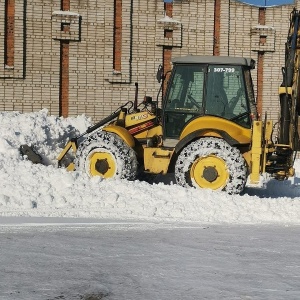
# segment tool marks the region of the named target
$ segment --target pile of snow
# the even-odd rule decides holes
[[[60,118],[48,115],[46,109],[36,113],[23,114],[16,112],[0,112],[0,216],[85,217],[119,219],[137,219],[164,222],[189,222],[251,224],[270,223],[300,224],[300,174],[296,173],[296,177],[284,182],[280,182],[273,180],[269,181],[263,190],[247,188],[243,195],[229,195],[225,193],[191,188],[184,188],[175,184],[171,176],[159,176],[153,184],[138,180],[131,182],[124,180],[103,180],[99,178],[91,178],[80,172],[68,172],[64,169],[56,167],[56,158],[69,139],[85,131],[91,124],[90,120],[84,116],[79,116],[75,118]],[[36,149],[42,156],[47,166],[33,164],[19,154],[19,147],[23,144],[34,145]],[[296,160],[296,171],[300,169],[300,162]]]

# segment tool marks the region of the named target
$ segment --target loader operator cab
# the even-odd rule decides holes
[[[173,60],[173,69],[168,82],[168,85],[164,99],[164,120],[165,138],[179,138],[181,132],[187,123],[196,118],[208,115],[227,119],[245,128],[251,128],[251,113],[254,113],[255,102],[252,82],[250,73],[250,69],[254,67],[254,61],[250,59],[240,58],[215,57],[199,56],[187,56]]]

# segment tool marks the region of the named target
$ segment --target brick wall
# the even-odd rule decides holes
[[[216,49],[216,33],[218,37],[218,54],[225,55],[253,57],[257,62],[259,55],[263,54],[263,64],[253,72],[254,83],[257,84],[257,71],[262,72],[263,86],[260,91],[262,100],[262,112],[267,111],[274,120],[278,117],[278,88],[281,82],[281,68],[284,63],[284,46],[289,24],[289,15],[294,5],[268,7],[265,11],[265,27],[270,28],[267,38],[268,46],[265,50],[259,43],[257,29],[259,22],[259,8],[233,0],[216,0],[219,7],[215,9],[215,1],[203,0],[175,1],[170,7],[174,23],[164,22],[165,8],[163,0],[119,0],[115,1],[111,0],[70,0],[70,15],[66,16],[59,14],[63,2],[59,0],[14,0],[15,9],[14,32],[14,69],[4,68],[5,34],[5,4],[8,0],[0,0],[0,110],[5,111],[19,110],[23,112],[36,111],[46,107],[51,114],[58,115],[60,111],[61,55],[61,44],[64,40],[69,42],[68,75],[68,115],[73,116],[84,113],[95,121],[109,114],[127,100],[134,100],[135,90],[135,82],[139,83],[139,100],[146,94],[155,98],[160,85],[156,81],[156,69],[164,60],[167,65],[170,57],[192,54],[212,55]],[[116,38],[114,28],[115,20],[121,29],[117,48],[115,44]],[[61,22],[70,24],[70,32],[59,33]],[[121,10],[116,21],[115,2]],[[216,24],[214,17],[217,10],[220,14]],[[294,4],[300,9],[300,0]],[[116,55],[120,55],[116,65]]]
[[[14,45],[14,67],[10,69],[5,68],[2,60],[0,66],[0,110],[4,110],[8,111],[15,110],[25,112],[36,111],[45,107],[49,109],[51,113],[58,114],[59,74],[59,47],[55,47],[54,42],[51,37],[51,13],[53,9],[52,1],[31,1],[15,0]],[[4,53],[4,22],[5,0],[0,0],[0,53]],[[0,61],[4,56],[0,55]]]

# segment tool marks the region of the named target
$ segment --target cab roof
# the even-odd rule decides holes
[[[209,64],[230,65],[238,65],[245,66],[249,67],[253,69],[255,68],[255,62],[253,59],[249,58],[238,57],[220,56],[210,56],[192,55],[189,55],[181,57],[176,57],[172,59],[172,63],[177,64]]]

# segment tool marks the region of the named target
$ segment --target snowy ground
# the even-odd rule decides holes
[[[109,299],[300,299],[299,269],[300,253],[298,244],[300,228],[300,162],[296,160],[296,177],[284,182],[268,181],[265,189],[247,189],[243,195],[230,195],[220,192],[182,188],[172,182],[172,176],[157,177],[154,184],[141,181],[103,180],[96,178],[91,179],[78,172],[69,173],[65,170],[56,168],[55,159],[70,136],[83,132],[91,123],[83,116],[65,119],[49,116],[45,110],[37,113],[25,114],[0,112],[0,299]],[[34,144],[48,166],[33,164],[20,156],[18,148],[23,144]]]
[[[102,180],[98,178],[89,179],[85,174],[77,172],[68,172],[64,169],[57,169],[55,165],[57,156],[69,138],[85,130],[90,123],[84,116],[66,119],[48,116],[46,110],[36,113],[27,114],[11,113],[0,113],[0,180],[1,184],[0,197],[0,216],[20,216],[79,217],[134,219],[157,221],[179,221],[183,222],[195,221],[200,223],[259,224],[300,224],[300,176],[284,182],[270,181],[266,184],[266,189],[260,190],[247,188],[244,195],[230,195],[220,192],[213,192],[208,190],[186,189],[172,183],[172,177],[158,177],[155,184],[138,181],[131,182],[119,180]],[[22,143],[35,145],[38,152],[42,154],[48,166],[35,165],[20,156],[19,147]],[[300,161],[297,165],[300,172]],[[160,180],[169,183],[164,185]]]
[[[103,220],[97,224],[71,224],[71,220],[66,220],[69,224],[36,225],[5,225],[0,228],[0,300],[34,300],[77,299],[94,300],[98,299],[113,300],[127,299],[134,300],[156,300],[233,299],[300,299],[299,272],[300,268],[299,227],[271,226],[222,226],[218,225],[202,226],[195,224],[161,224],[145,222],[127,222]],[[52,221],[62,223],[61,219]],[[31,222],[39,222],[35,219]]]

